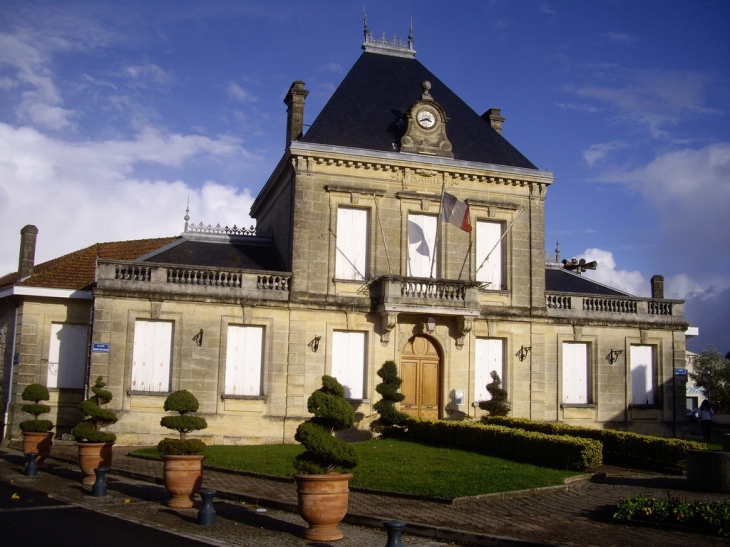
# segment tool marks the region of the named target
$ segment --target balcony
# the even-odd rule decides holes
[[[290,273],[243,270],[236,270],[208,267],[185,266],[112,260],[99,260],[97,286],[103,290],[148,293],[156,293],[164,295],[184,295],[194,297],[228,298],[233,297],[252,297],[269,300],[288,300],[291,277]]]
[[[683,301],[674,300],[587,295],[556,293],[546,293],[546,304],[548,316],[559,318],[579,318],[591,320],[625,320],[668,324],[680,324],[684,322],[683,313]]]

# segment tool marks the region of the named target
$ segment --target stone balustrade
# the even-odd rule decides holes
[[[682,320],[683,310],[683,302],[676,300],[657,300],[653,299],[625,297],[546,293],[546,305],[549,316],[562,317],[580,316],[589,319],[611,319],[628,318],[652,322],[665,321],[667,317],[677,317],[678,320]]]
[[[149,263],[142,264],[128,261],[106,260],[99,260],[98,278],[97,283],[99,289],[147,292],[155,292],[169,294],[199,295],[228,297],[252,296],[272,300],[287,300],[292,275],[287,273],[228,269],[209,267],[188,267]]]

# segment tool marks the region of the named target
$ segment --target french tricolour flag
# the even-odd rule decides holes
[[[454,196],[444,192],[443,197],[441,218],[442,220],[450,223],[467,232],[472,232],[472,227],[469,221],[469,206],[464,202],[459,200]]]

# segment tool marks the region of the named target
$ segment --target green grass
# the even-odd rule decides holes
[[[542,487],[562,484],[564,479],[579,474],[572,471],[556,470],[460,450],[428,446],[405,440],[389,439],[352,443],[361,460],[350,483],[354,486],[449,498]],[[292,476],[295,472],[291,460],[305,449],[298,443],[254,446],[207,446],[205,465],[216,466],[280,476]],[[154,448],[139,449],[136,454],[158,455]]]

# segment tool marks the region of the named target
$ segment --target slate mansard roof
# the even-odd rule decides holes
[[[262,242],[253,240],[247,241],[225,241],[217,242],[188,240],[183,238],[169,246],[143,258],[141,261],[164,264],[254,270],[284,272],[283,267],[272,244],[266,241]]]
[[[627,293],[612,288],[561,268],[559,266],[553,267],[547,265],[545,272],[545,292],[582,294],[612,296],[632,296]]]
[[[453,146],[454,159],[458,160],[532,169],[538,169],[487,122],[416,59],[364,52],[356,62],[299,142],[390,152],[400,147],[400,141],[406,125],[400,122],[411,105],[420,99],[423,92],[421,84],[427,80],[432,84],[430,94],[450,118],[446,125],[447,136]]]

